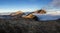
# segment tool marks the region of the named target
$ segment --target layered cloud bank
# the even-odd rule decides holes
[[[55,20],[60,19],[60,0],[52,0],[48,5],[43,8],[47,10],[47,13],[45,14],[39,15],[35,15],[40,18],[38,19],[41,20]]]
[[[38,17],[38,20],[46,21],[49,20],[55,20],[60,19],[60,11],[56,11],[58,12],[48,12],[45,14],[33,14]]]

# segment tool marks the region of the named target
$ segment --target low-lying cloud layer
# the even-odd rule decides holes
[[[42,15],[38,14],[33,14],[36,16],[37,16],[39,21],[42,20],[43,21],[52,20],[56,20],[60,19],[60,15],[56,15],[48,14],[40,14]]]

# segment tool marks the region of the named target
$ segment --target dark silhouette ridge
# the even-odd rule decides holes
[[[3,20],[5,19],[0,20],[0,33],[60,33],[60,22],[59,24],[60,21],[56,20],[52,21],[42,21],[44,22],[40,21],[36,21],[32,19],[28,19],[20,18],[18,20],[12,19],[14,20]]]

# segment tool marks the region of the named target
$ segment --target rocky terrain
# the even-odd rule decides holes
[[[13,15],[11,14],[10,16],[13,18],[10,18],[10,19],[0,19],[0,33],[60,33],[60,19],[57,20],[49,20],[49,21],[39,21],[37,19],[34,19],[38,17],[29,18],[29,19],[28,18],[22,18],[20,13],[19,14],[13,14]],[[29,14],[27,16],[33,16]],[[12,15],[12,16],[11,15]]]
[[[21,18],[17,19],[13,19],[9,20],[4,19],[0,19],[0,33],[60,33],[60,20],[48,21],[36,21],[32,19],[28,19]]]

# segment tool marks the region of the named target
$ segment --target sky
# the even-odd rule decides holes
[[[60,3],[57,3],[58,1],[55,3],[54,4],[55,0],[0,0],[0,12],[15,12],[19,10],[23,11],[24,12],[29,12],[37,10],[44,8],[46,9],[47,8],[51,8],[52,5],[52,8],[56,7],[57,7],[58,9],[57,4],[59,5]],[[45,6],[49,5],[48,6],[48,7]],[[50,5],[51,3],[51,7]],[[53,7],[53,6],[54,6],[55,7]],[[57,8],[55,8],[55,9],[56,9]]]

